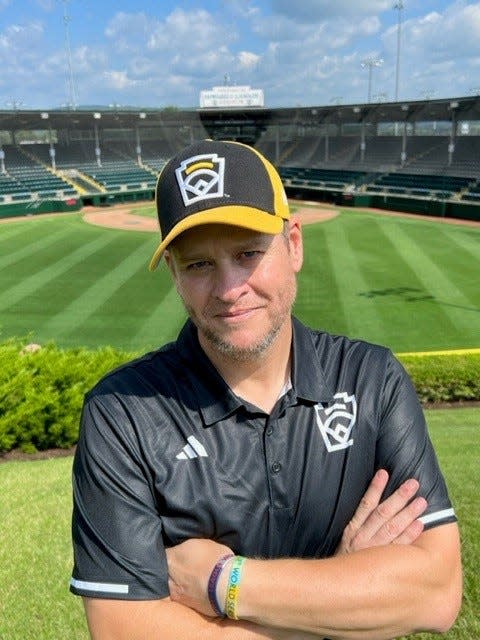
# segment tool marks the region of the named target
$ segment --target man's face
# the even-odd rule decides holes
[[[192,320],[198,328],[200,341],[207,354],[214,352],[234,361],[244,361],[256,358],[268,349],[282,330],[289,329],[291,309],[296,295],[296,275],[302,264],[302,238],[298,223],[293,218],[287,225],[285,233],[273,236],[226,225],[204,225],[185,232],[179,236],[165,256],[174,278],[177,289]]]

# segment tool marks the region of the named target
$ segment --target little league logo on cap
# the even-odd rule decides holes
[[[219,197],[223,197],[224,193],[224,179],[225,159],[220,157],[216,154],[205,154],[194,156],[183,161],[180,166],[175,172],[185,207],[204,199]]]
[[[261,233],[276,234],[281,232],[284,221],[290,218],[288,203],[279,174],[270,162],[261,154],[250,146],[237,142],[204,140],[191,145],[169,160],[158,177],[156,193],[156,203],[161,235],[161,241],[150,263],[151,271],[156,268],[166,248],[180,234],[199,225],[218,224],[237,226]]]

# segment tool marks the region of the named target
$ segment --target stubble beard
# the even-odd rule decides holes
[[[184,303],[187,313],[192,321],[208,343],[221,357],[232,362],[243,363],[256,360],[260,357],[265,354],[274,342],[288,318],[290,318],[293,305],[296,295],[296,282],[294,282],[292,287],[288,291],[283,302],[282,309],[274,315],[270,329],[255,343],[243,347],[235,344],[223,338],[219,333],[215,331],[205,322],[200,319],[190,306]]]
[[[237,363],[246,362],[257,359],[267,351],[275,340],[282,326],[283,322],[278,322],[270,328],[270,330],[258,342],[245,347],[241,347],[223,339],[223,338],[208,327],[196,325],[211,346],[224,358]]]

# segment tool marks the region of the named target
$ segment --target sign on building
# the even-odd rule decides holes
[[[200,93],[200,108],[246,107],[264,107],[264,94],[262,89],[253,89],[249,86],[233,86],[227,85],[225,86],[218,86],[208,90],[202,90]]]

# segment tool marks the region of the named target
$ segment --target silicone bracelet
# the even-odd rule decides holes
[[[224,567],[228,560],[235,556],[231,553],[223,556],[215,565],[209,577],[207,590],[209,601],[212,607],[212,608],[219,617],[225,617],[225,612],[221,608],[218,602],[216,591],[219,578]]]
[[[242,556],[235,556],[231,567],[227,589],[225,605],[225,612],[228,617],[235,620],[238,620],[237,610],[239,589],[242,571],[246,558]]]

